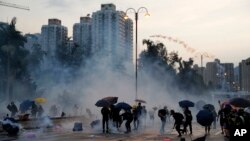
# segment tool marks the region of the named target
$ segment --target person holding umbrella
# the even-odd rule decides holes
[[[110,111],[108,107],[104,107],[101,109],[101,113],[103,118],[102,119],[103,133],[109,133],[109,132],[108,129],[109,131],[108,123],[110,115]],[[106,126],[106,132],[105,129],[105,124]]]
[[[182,131],[187,133],[187,126],[189,126],[190,132],[191,135],[192,133],[192,118],[193,120],[192,114],[188,107],[185,107],[184,110],[185,119],[184,126],[184,131]]]

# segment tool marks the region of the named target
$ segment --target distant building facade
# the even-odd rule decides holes
[[[80,17],[80,23],[75,23],[73,27],[73,41],[75,44],[83,49],[85,55],[89,56],[91,52],[91,47],[92,43],[91,38],[91,25],[92,27],[91,17],[87,16],[88,17]]]
[[[101,10],[97,11],[92,14],[92,49],[91,51],[93,54],[98,52],[100,54],[106,57],[107,62],[111,64],[116,67],[120,67],[124,62],[128,62],[132,64],[133,52],[133,23],[131,19],[126,20],[124,19],[125,15],[125,13],[121,11],[117,11],[115,5],[113,4],[102,4],[101,6]]]
[[[220,63],[220,60],[216,58],[214,62],[208,62],[206,65],[205,71],[204,74],[204,81],[207,86],[214,88],[218,90],[227,91],[235,91],[234,71],[234,67],[233,63]]]
[[[61,20],[57,19],[49,19],[48,21],[48,25],[43,25],[41,31],[41,43],[42,49],[48,54],[46,55],[51,57],[55,56],[55,54],[56,48],[62,46],[66,45],[67,41],[68,30],[67,27],[66,27],[61,24]]]
[[[240,87],[242,91],[245,91],[250,92],[250,58],[249,58],[245,60],[242,60],[239,65],[239,72],[240,80],[239,78],[240,82]]]

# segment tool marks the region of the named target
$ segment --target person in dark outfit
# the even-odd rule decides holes
[[[111,110],[111,114],[114,125],[117,129],[120,127],[121,123],[121,116],[119,115],[120,111],[118,108],[112,107]]]
[[[7,106],[8,109],[11,113],[11,117],[15,117],[15,116],[18,111],[18,109],[14,102],[10,102],[12,103]]]
[[[121,116],[123,120],[122,121],[126,120],[125,127],[126,125],[126,130],[128,130],[124,133],[130,133],[131,131],[131,126],[130,125],[133,120],[133,115],[130,110],[126,110],[126,112],[121,115]]]
[[[160,131],[160,134],[164,134],[165,130],[166,119],[167,117],[166,118],[167,114],[167,109],[166,111],[167,107],[165,106],[164,108],[159,110],[158,112],[158,116],[160,117],[162,124]]]
[[[191,111],[187,108],[189,107],[185,107],[184,112],[185,117],[184,128],[184,132],[188,133],[187,132],[187,126],[189,126],[190,132],[191,135],[192,133],[192,119],[193,119]]]
[[[173,129],[174,128],[175,128],[179,135],[177,136],[180,137],[181,137],[181,131],[180,127],[183,122],[184,117],[181,113],[177,113],[173,110],[170,111],[170,112],[173,117],[175,121]]]
[[[101,109],[101,113],[103,117],[102,121],[103,129],[103,133],[105,133],[105,123],[106,125],[106,133],[110,132],[108,131],[109,127],[108,129],[108,123],[110,115],[110,109],[109,111],[108,107],[104,107]]]
[[[221,132],[222,130],[221,134],[224,134],[224,125],[226,122],[226,117],[223,109],[221,109],[218,111],[218,115],[217,120],[219,119],[221,128]]]
[[[136,109],[137,113],[137,122],[136,120],[137,124],[137,128],[135,129],[138,129],[141,123],[142,113],[142,109],[143,109],[140,102],[139,104],[138,102],[138,105]]]

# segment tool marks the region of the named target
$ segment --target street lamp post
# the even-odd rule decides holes
[[[131,11],[135,13],[135,28],[136,26],[135,31],[136,29],[135,34],[136,47],[135,52],[135,99],[139,98],[137,97],[138,95],[137,96],[138,88],[138,74],[137,70],[138,66],[137,54],[138,50],[138,16],[141,11],[142,13],[144,9],[145,11],[143,12],[146,12],[145,16],[150,16],[146,7],[139,7],[137,11],[133,8],[128,8],[126,11],[126,16],[123,18],[128,19],[128,15],[127,17],[128,11]]]

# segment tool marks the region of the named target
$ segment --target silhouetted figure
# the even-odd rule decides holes
[[[109,130],[108,123],[110,115],[110,109],[109,111],[108,107],[103,107],[101,110],[101,111],[103,118],[102,119],[103,133],[105,133],[105,124],[106,126],[106,133],[110,132],[107,130]]]
[[[114,126],[118,129],[121,125],[122,120],[120,114],[119,116],[120,110],[120,109],[114,107],[116,106],[112,106],[111,111],[111,115],[113,122]]]
[[[193,119],[191,111],[187,108],[189,107],[185,107],[184,112],[185,117],[184,128],[184,132],[188,133],[187,132],[187,126],[189,126],[190,132],[191,135],[192,133],[192,119]]]
[[[18,111],[18,109],[14,102],[10,102],[12,103],[8,105],[7,108],[11,113],[11,116],[13,119]]]
[[[31,108],[31,114],[33,118],[37,118],[36,117],[38,111],[38,108],[36,104],[34,103],[36,102],[33,102]]]
[[[164,108],[159,110],[158,112],[158,116],[160,117],[162,125],[161,124],[160,134],[164,134],[165,130],[166,120],[167,116],[166,118],[167,114],[167,110],[166,112],[167,107],[165,106]]]
[[[180,137],[181,137],[181,131],[180,127],[183,122],[184,117],[181,113],[177,113],[173,110],[170,111],[170,112],[173,117],[175,121],[173,128],[175,128],[179,135],[177,136]]]
[[[139,127],[141,123],[142,109],[141,103],[138,103],[138,105],[136,109],[137,119],[137,120],[133,122],[136,122],[136,129],[135,127],[136,131]]]
[[[66,113],[64,112],[61,113],[61,118],[64,118],[66,115]]]
[[[218,112],[218,114],[217,121],[219,118],[220,122],[221,130],[222,131],[221,134],[224,134],[224,127],[226,123],[226,114],[224,110],[222,109],[221,108]]]
[[[126,125],[126,130],[128,130],[124,133],[130,133],[131,131],[131,126],[130,125],[133,120],[133,116],[130,110],[126,110],[126,112],[121,115],[122,119],[122,121],[126,120],[125,127]]]

